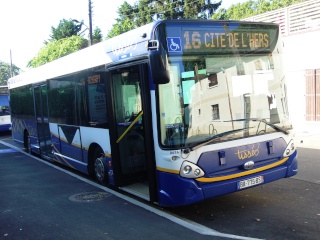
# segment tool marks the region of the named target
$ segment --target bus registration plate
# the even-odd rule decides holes
[[[257,185],[258,185],[264,182],[264,177],[262,176],[258,176],[253,178],[252,178],[241,181],[238,182],[238,189],[242,189]]]

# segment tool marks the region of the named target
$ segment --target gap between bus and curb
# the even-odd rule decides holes
[[[166,212],[153,207],[138,201],[120,193],[108,188],[91,181],[59,167],[49,162],[36,157],[30,154],[25,152],[19,148],[15,146],[0,140],[0,143],[6,146],[24,154],[36,160],[75,178],[102,190],[117,197],[129,202],[132,204],[142,208],[151,212],[170,221],[175,223],[199,234],[204,235],[216,237],[220,237],[232,239],[251,240],[260,240],[257,238],[253,238],[224,233],[219,232],[213,229],[209,228],[205,226],[189,220],[177,217]]]

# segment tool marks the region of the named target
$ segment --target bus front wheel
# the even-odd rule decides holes
[[[93,153],[93,166],[95,179],[101,184],[106,184],[107,167],[106,167],[104,159],[104,154],[100,147],[96,147]]]

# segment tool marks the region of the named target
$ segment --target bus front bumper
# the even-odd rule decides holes
[[[158,171],[159,197],[159,205],[164,206],[179,206],[192,204],[207,199],[231,193],[246,189],[254,186],[252,186],[242,189],[239,188],[239,182],[259,177],[263,177],[263,182],[257,186],[283,178],[290,177],[297,174],[298,167],[296,154],[293,155],[290,164],[282,165],[268,170],[247,176],[218,182],[206,183],[199,183],[194,179],[183,178],[176,174],[169,173]]]

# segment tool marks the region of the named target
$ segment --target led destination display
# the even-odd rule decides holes
[[[251,23],[226,26],[221,23],[217,23],[214,27],[208,27],[204,25],[196,28],[191,27],[183,27],[179,29],[172,27],[168,32],[168,36],[172,33],[175,37],[167,38],[168,53],[180,52],[187,53],[198,53],[202,54],[206,52],[221,54],[232,53],[236,52],[239,53],[247,53],[255,51],[260,52],[272,52],[277,42],[278,34],[278,25],[264,25],[262,28],[260,25]],[[178,38],[177,33],[181,33]]]

